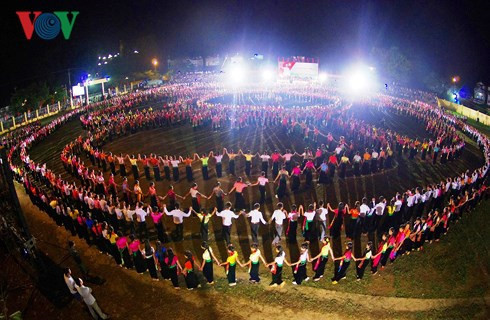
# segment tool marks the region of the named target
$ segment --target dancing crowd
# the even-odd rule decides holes
[[[10,136],[1,142],[9,148],[9,160],[16,177],[24,186],[33,203],[48,214],[57,224],[114,259],[115,264],[142,273],[147,271],[154,280],[169,279],[175,288],[179,288],[179,273],[183,274],[188,289],[195,289],[200,283],[196,274],[200,270],[209,285],[214,283],[213,263],[225,268],[230,287],[236,285],[236,265],[248,269],[250,282],[260,282],[259,267],[261,263],[272,272],[272,286],[283,286],[283,265],[290,265],[296,286],[309,279],[308,263],[312,263],[313,281],[323,278],[328,259],[332,260],[335,266],[331,281],[335,284],[346,277],[350,264],[354,265],[357,279],[361,281],[368,266],[373,274],[400,256],[423,248],[425,243],[440,240],[453,223],[472,210],[487,193],[490,140],[472,127],[428,103],[387,96],[378,96],[364,102],[367,106],[423,122],[431,138],[420,141],[390,130],[376,127],[354,117],[351,106],[329,92],[315,91],[315,95],[335,102],[329,105],[300,108],[291,108],[210,104],[205,101],[224,92],[214,83],[200,83],[193,86],[176,84],[114,99],[71,112],[46,126],[32,125],[21,132]],[[484,154],[485,162],[482,167],[439,182],[396,193],[393,197],[364,198],[351,204],[340,202],[335,209],[330,203],[293,204],[286,210],[283,201],[289,193],[299,193],[303,180],[305,188],[314,187],[314,181],[327,185],[336,177],[368,175],[392,168],[399,158],[444,164],[457,159],[464,150],[465,141],[461,131],[476,142]],[[310,142],[313,147],[299,153],[288,150],[278,151],[223,150],[191,155],[114,155],[101,149],[106,142],[150,127],[190,125],[198,130],[267,126],[282,130],[291,137],[299,137]],[[60,158],[65,167],[80,183],[63,180],[43,164],[34,162],[27,153],[30,148],[75,116],[79,116],[88,136],[81,136],[64,147]],[[217,176],[222,178],[225,164],[229,179],[235,179],[232,189],[224,191],[218,181],[210,195],[201,194],[196,183],[192,183],[187,194],[177,195],[171,184],[166,194],[160,194],[152,181],[144,193],[139,183],[141,167],[147,180],[167,180],[179,184],[181,171],[185,171],[188,183],[194,180],[192,166],[193,161],[200,161],[203,179],[208,180],[211,163]],[[171,247],[170,240],[179,241],[184,239],[184,221],[193,215],[199,219],[202,252],[201,261],[190,251],[184,251],[184,264]],[[252,238],[249,257],[241,258],[232,243],[231,234],[233,221],[242,217],[249,219]],[[218,259],[210,246],[209,225],[214,215],[222,219],[221,240],[226,242],[227,256],[223,262]],[[266,261],[258,245],[259,224],[273,224],[274,260]],[[277,184],[275,210],[268,220],[261,209],[265,201],[267,183]],[[246,183],[236,171],[236,162],[245,160],[244,175],[250,178],[253,168],[260,162],[260,175],[254,183]],[[297,243],[298,230],[302,237],[299,257],[286,258],[284,243]],[[245,188],[259,188],[260,201],[250,206],[243,193]],[[330,242],[340,239],[343,229],[347,240],[344,251],[335,253]],[[364,250],[354,250],[353,241],[364,234],[369,236]],[[172,240],[168,237],[164,221],[166,216],[171,217],[174,227]],[[163,107],[142,109],[142,105],[154,101],[164,101]],[[310,255],[310,246],[320,240],[321,248],[315,256]],[[215,197],[215,203],[209,211],[201,202]],[[148,232],[154,229],[158,239],[153,245]],[[224,198],[235,192],[234,204]],[[130,170],[134,179],[133,186],[127,181]],[[300,94],[300,89],[290,89],[287,94]],[[182,206],[187,197],[191,199],[189,207]]]

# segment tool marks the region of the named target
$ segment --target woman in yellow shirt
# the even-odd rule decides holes
[[[238,253],[233,246],[231,243],[228,247],[228,257],[226,261],[220,264],[221,266],[225,266],[228,282],[230,287],[236,285],[236,266],[237,262],[240,266],[244,266],[240,263],[238,256]]]
[[[139,179],[139,172],[137,162],[137,160],[133,154],[130,158],[129,155],[126,155],[126,158],[130,161],[132,168],[132,172],[135,180]]]
[[[330,243],[330,239],[329,237],[325,237],[321,240],[323,245],[320,252],[317,256],[312,258],[311,260],[316,260],[316,262],[314,266],[315,276],[313,277],[313,281],[318,281],[323,277],[329,254],[333,258],[333,254]]]

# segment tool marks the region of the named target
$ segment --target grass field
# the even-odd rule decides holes
[[[490,136],[490,126],[488,126],[480,122],[477,122],[476,120],[468,118],[467,120],[466,120],[468,124],[474,127],[481,132],[487,135],[488,136]],[[451,113],[457,116],[461,116],[461,114],[457,112],[453,111],[451,111]]]

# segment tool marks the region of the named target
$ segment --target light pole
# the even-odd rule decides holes
[[[151,62],[153,63],[151,64],[155,67],[154,68],[155,73],[158,65],[158,60],[155,58],[153,58]]]

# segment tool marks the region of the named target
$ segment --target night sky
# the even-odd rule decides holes
[[[272,57],[298,55],[320,58],[320,69],[336,71],[343,65],[368,58],[372,48],[397,46],[417,67],[415,72],[434,71],[449,79],[454,75],[461,75],[462,83],[473,87],[478,80],[490,85],[490,1],[318,1],[183,1],[147,1],[143,0],[123,1],[39,0],[35,1],[11,0],[3,4],[1,22],[2,48],[0,52],[3,78],[0,82],[0,106],[5,106],[14,87],[22,87],[30,82],[42,80],[44,75],[51,79],[61,76],[66,68],[78,68],[74,73],[81,73],[96,62],[97,55],[118,52],[121,41],[127,50],[138,49],[144,59],[193,55],[242,52],[246,54],[259,53]],[[79,11],[70,40],[65,40],[60,34],[55,40],[41,40],[35,33],[30,41],[26,39],[15,11]]]

